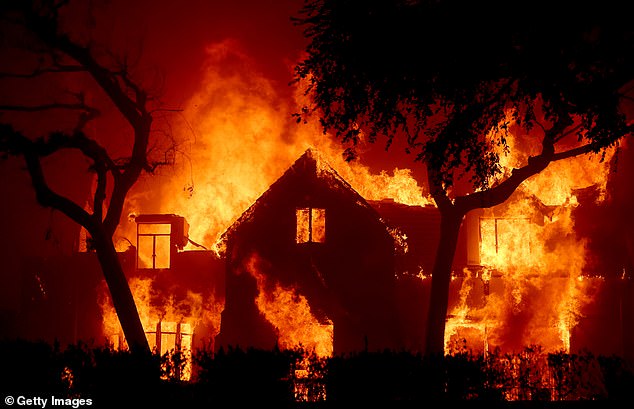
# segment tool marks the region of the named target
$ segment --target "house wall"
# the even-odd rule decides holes
[[[394,270],[394,243],[377,214],[355,193],[346,187],[310,172],[300,173],[283,179],[283,184],[274,186],[257,202],[252,214],[233,231],[227,247],[227,284],[226,303],[217,345],[234,345],[272,348],[277,338],[275,330],[259,313],[253,300],[259,291],[249,261],[254,255],[261,261],[258,268],[265,274],[270,285],[274,283],[294,289],[308,300],[313,314],[319,319],[331,321],[334,325],[334,353],[392,348],[402,345],[401,328],[397,316]],[[326,210],[326,238],[324,243],[296,243],[296,209],[306,207],[321,208]]]
[[[12,338],[58,342],[63,346],[81,341],[99,346],[106,344],[106,335],[103,331],[103,313],[101,303],[107,288],[95,253],[77,253],[65,256],[24,259],[20,270],[21,284],[20,307],[6,332]],[[128,279],[145,278],[152,280],[154,301],[158,305],[175,305],[175,314],[186,316],[197,312],[191,308],[203,308],[202,319],[195,328],[193,347],[204,347],[212,342],[219,329],[219,317],[224,301],[224,264],[210,251],[191,251],[179,252],[172,261],[172,268],[168,270],[157,270],[135,271],[136,254],[133,250],[118,254]],[[195,304],[182,302],[191,298],[191,294],[200,295]],[[137,299],[137,309],[143,310],[142,300]]]

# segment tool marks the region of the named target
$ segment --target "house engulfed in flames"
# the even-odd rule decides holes
[[[189,241],[187,220],[175,214],[143,214],[136,217],[137,232],[136,243],[120,254],[150,345],[161,353],[179,349],[188,354],[197,348],[232,346],[266,348],[303,346],[322,356],[365,350],[393,349],[422,352],[431,271],[438,239],[440,216],[435,206],[411,206],[388,200],[370,201],[363,198],[313,150],[308,150],[226,230],[220,243],[220,253],[205,249],[183,250]],[[632,272],[613,278],[589,275],[580,247],[563,233],[572,211],[594,192],[580,192],[575,202],[557,206],[535,205],[535,198],[521,192],[501,207],[471,212],[463,223],[455,259],[446,335],[447,354],[465,348],[483,352],[496,347],[512,351],[529,344],[541,344],[551,350],[577,351],[585,348],[597,353],[625,355],[634,349]],[[22,306],[14,333],[28,338],[58,339],[61,343],[101,339],[118,348],[124,341],[94,254],[85,251],[69,257],[27,260],[22,269]],[[187,366],[181,378],[188,379],[192,367]]]
[[[261,196],[223,236],[227,263],[226,298],[218,344],[252,346],[269,349],[277,343],[282,347],[292,347],[300,343],[305,347],[314,348],[323,354],[352,352],[369,348],[376,350],[401,348],[401,326],[398,319],[396,285],[394,277],[394,240],[378,213],[312,150],[308,150]],[[302,304],[309,306],[309,311],[302,311]],[[286,297],[287,302],[281,303],[279,297]]]

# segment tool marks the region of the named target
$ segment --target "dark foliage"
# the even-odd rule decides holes
[[[95,407],[138,406],[142,407],[191,404],[212,407],[232,407],[251,404],[273,404],[277,407],[349,407],[360,404],[388,404],[392,407],[407,407],[436,400],[474,407],[480,402],[490,407],[576,407],[607,407],[632,401],[633,372],[623,359],[613,356],[595,356],[589,352],[576,354],[544,353],[539,347],[531,346],[516,354],[491,353],[486,356],[464,352],[435,362],[421,355],[392,351],[370,352],[320,359],[301,350],[266,350],[231,348],[216,352],[200,350],[194,354],[194,378],[186,382],[165,375],[165,358],[154,355],[142,359],[137,355],[81,343],[63,348],[41,342],[13,340],[0,342],[0,355],[2,362],[2,381],[0,389],[4,396],[54,396],[58,398],[91,398]],[[433,376],[440,372],[445,375],[440,380],[444,386],[442,396],[432,395]],[[298,376],[297,369],[313,368],[313,377]],[[300,383],[305,393],[297,394]]]
[[[544,120],[554,123],[574,117],[580,126],[576,131],[579,139],[590,143],[595,152],[614,143],[630,131],[619,108],[621,87],[631,80],[633,33],[620,5],[615,2],[593,2],[580,6],[574,2],[559,2],[557,8],[547,1],[520,2],[511,7],[504,1],[479,2],[458,0],[308,0],[296,19],[308,40],[307,56],[296,68],[296,80],[306,82],[313,103],[297,115],[299,122],[316,110],[325,130],[354,145],[367,137],[372,143],[379,136],[387,136],[387,147],[395,136],[406,138],[411,151],[438,173],[443,185],[450,186],[465,172],[469,172],[474,187],[487,187],[489,180],[501,170],[496,146],[505,146],[510,117],[524,134]],[[486,135],[493,128],[498,134],[489,141]]]
[[[119,405],[123,403],[138,404],[160,403],[159,394],[167,392],[161,389],[160,376],[160,356],[145,356],[124,351],[117,351],[107,348],[92,347],[84,343],[69,346],[62,350],[58,344],[52,345],[42,342],[32,342],[19,340],[1,342],[0,349],[2,360],[2,378],[1,389],[5,395],[41,396],[46,397],[53,396],[64,399],[81,397],[90,398],[100,405]]]
[[[509,3],[497,0],[483,2],[455,0],[306,0],[295,20],[308,41],[305,58],[296,66],[295,80],[304,86],[308,103],[295,116],[299,123],[316,116],[324,131],[344,141],[347,158],[354,158],[357,145],[385,138],[387,150],[397,138],[426,170],[429,193],[441,213],[440,237],[434,263],[426,329],[426,356],[442,355],[449,286],[460,226],[468,211],[501,205],[529,178],[540,173],[554,162],[593,153],[603,160],[608,147],[616,147],[634,128],[626,113],[632,101],[634,62],[634,32],[623,3],[596,0],[583,5],[561,0],[556,6],[545,0]],[[501,158],[512,150],[531,155],[508,170],[502,166]]]
[[[196,381],[206,401],[211,403],[216,402],[269,402],[290,403],[293,398],[291,379],[291,372],[294,364],[300,357],[295,351],[281,351],[277,349],[270,351],[249,348],[245,349],[237,348],[222,349],[215,354],[208,351],[200,351],[195,356],[195,360],[198,371],[196,375]]]

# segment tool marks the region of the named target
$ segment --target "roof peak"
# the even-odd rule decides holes
[[[322,156],[321,155],[318,149],[314,147],[310,146],[311,147],[308,147],[300,157],[301,157],[305,156],[310,158],[317,159]]]

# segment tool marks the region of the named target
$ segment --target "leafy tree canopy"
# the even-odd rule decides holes
[[[500,1],[376,0],[308,0],[296,20],[310,40],[307,57],[296,67],[296,80],[306,81],[307,93],[312,95],[312,105],[304,107],[298,118],[300,122],[317,110],[325,132],[331,132],[351,145],[346,151],[350,159],[355,155],[354,147],[364,137],[373,143],[378,136],[386,136],[388,148],[395,137],[406,137],[410,151],[432,171],[443,190],[453,186],[459,176],[468,174],[473,189],[487,188],[501,171],[499,156],[508,148],[507,135],[513,128],[527,133],[544,130],[543,153],[555,154],[555,144],[573,132],[577,137],[576,150],[567,151],[566,155],[601,151],[631,131],[621,107],[634,71],[634,38],[625,3],[595,2],[589,3],[538,1],[509,3]]]

